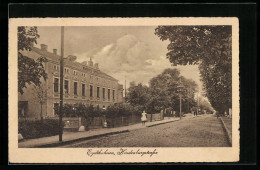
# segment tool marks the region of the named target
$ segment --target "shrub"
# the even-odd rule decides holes
[[[59,120],[55,119],[44,119],[43,121],[39,120],[31,121],[33,120],[27,120],[19,121],[18,124],[18,129],[19,133],[21,133],[25,139],[37,138],[51,136],[58,135],[59,133]],[[63,121],[63,126],[64,128],[65,124]]]
[[[132,106],[129,104],[119,104],[115,105],[108,107],[106,111],[104,112],[107,118],[116,118],[121,116],[125,116],[125,117],[133,115],[141,115],[142,111],[142,108],[140,107],[136,107]]]

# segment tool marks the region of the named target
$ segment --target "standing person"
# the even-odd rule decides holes
[[[194,118],[196,114],[195,112],[195,109],[193,108],[192,107],[191,111],[193,115]]]
[[[143,127],[144,126],[146,121],[147,121],[147,112],[146,114],[145,109],[142,114],[141,120],[142,122]]]

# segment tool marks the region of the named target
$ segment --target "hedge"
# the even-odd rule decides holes
[[[44,119],[43,121],[39,120],[33,120],[35,121],[29,120],[23,120],[18,122],[18,132],[21,133],[24,138],[27,139],[37,138],[50,136],[54,136],[59,134],[59,120],[53,119]],[[65,124],[63,121],[63,126],[64,128]]]

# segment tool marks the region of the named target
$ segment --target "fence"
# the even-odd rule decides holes
[[[162,120],[161,115],[160,113],[155,113],[157,114],[147,114],[147,121],[153,121]]]
[[[130,116],[123,116],[112,118],[106,118],[105,116],[95,117],[91,118],[88,125],[87,121],[83,118],[82,119],[82,125],[83,125],[89,128],[89,129],[93,129],[102,128],[106,119],[107,123],[107,127],[109,128],[116,127],[125,126],[141,122],[140,117],[141,116],[132,115]]]
[[[64,130],[67,131],[77,131],[80,126],[82,125],[88,128],[89,129],[94,129],[103,128],[104,123],[105,119],[107,122],[107,126],[108,128],[124,126],[135,124],[141,122],[141,115],[139,116],[135,115],[131,115],[129,116],[123,116],[112,118],[107,118],[104,116],[89,118],[91,119],[87,122],[85,118],[81,117],[63,117],[63,122],[65,123]],[[58,117],[50,117],[47,119],[54,119],[58,120],[60,118]],[[31,121],[38,120],[33,118],[34,119],[30,119]],[[29,119],[23,119],[25,121]]]

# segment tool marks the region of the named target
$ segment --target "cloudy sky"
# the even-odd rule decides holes
[[[149,80],[153,77],[161,73],[165,68],[178,68],[183,76],[195,80],[201,89],[201,85],[198,68],[197,66],[181,66],[173,67],[166,57],[168,41],[162,42],[154,33],[155,27],[135,27],[131,26],[117,27],[101,27],[92,26],[88,27],[65,27],[65,56],[69,55],[73,55],[77,56],[77,61],[79,62],[88,61],[92,57],[93,61],[98,63],[101,70],[119,80],[119,82],[123,85],[126,79],[128,88],[128,82],[134,81],[137,83],[142,83],[148,85]],[[40,37],[36,46],[40,48],[40,44],[44,44],[48,45],[48,52],[55,48],[58,49],[58,54],[60,54],[60,27],[38,27],[38,32]]]

